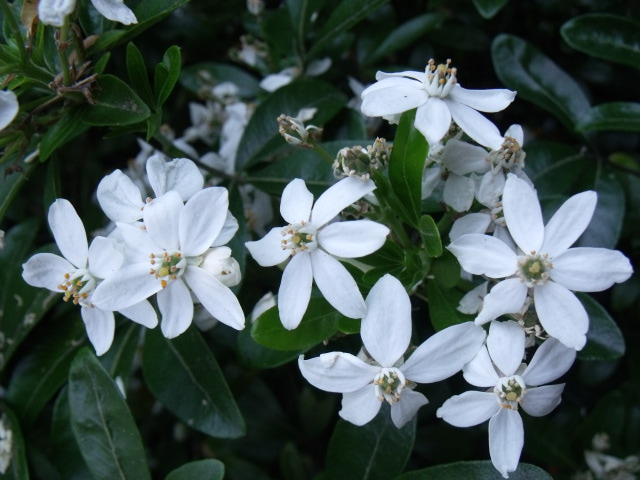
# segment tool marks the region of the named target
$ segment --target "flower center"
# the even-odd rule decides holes
[[[401,393],[407,383],[404,374],[399,369],[391,367],[393,368],[382,368],[380,372],[374,377],[375,395],[381,402],[386,400],[391,405],[392,405],[400,400]]]
[[[424,88],[430,96],[443,98],[447,96],[457,81],[456,75],[457,69],[450,66],[451,60],[447,59],[446,64],[442,64],[436,65],[434,60],[430,58],[425,70],[427,80],[424,85]]]
[[[498,380],[498,382],[494,388],[494,392],[498,398],[498,402],[502,408],[518,410],[518,404],[521,403],[526,393],[526,385],[523,379],[518,375],[514,375],[510,377],[504,377]]]
[[[187,259],[184,258],[180,252],[176,252],[170,253],[165,251],[160,254],[150,253],[150,260],[151,268],[149,273],[155,276],[156,279],[160,279],[163,289],[167,286],[169,281],[174,280],[183,274],[183,272],[187,265]]]
[[[63,300],[67,303],[70,299],[75,305],[90,306],[89,298],[96,286],[96,281],[92,275],[85,269],[78,269],[64,274],[64,279],[62,283],[58,285],[59,289],[64,292]]]
[[[504,141],[501,147],[497,150],[491,151],[487,159],[491,165],[491,170],[495,175],[500,169],[510,170],[517,166],[524,167],[524,162],[526,154],[519,144],[518,141],[511,137],[504,137]]]
[[[308,250],[314,250],[317,246],[316,238],[317,230],[313,225],[303,221],[301,223],[287,226],[283,228],[281,232],[283,239],[281,242],[283,250],[287,249],[291,250],[291,255]]]
[[[553,264],[549,260],[547,255],[539,255],[532,251],[532,255],[522,256],[518,258],[518,274],[528,287],[532,287],[536,285],[544,285],[549,277],[549,271],[553,268]]]

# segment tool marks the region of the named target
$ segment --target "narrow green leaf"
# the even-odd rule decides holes
[[[396,480],[503,480],[502,475],[498,472],[490,461],[466,461],[435,466],[415,471],[408,472],[396,478]],[[546,472],[540,468],[530,464],[520,463],[516,471],[509,473],[509,480],[552,480],[552,477]]]
[[[612,102],[598,105],[590,109],[576,125],[577,131],[592,131],[596,130],[613,131],[621,131],[640,132],[640,103],[630,102]]]
[[[640,68],[640,22],[632,18],[606,13],[594,13],[572,18],[561,27],[561,33],[565,41],[572,47],[591,56],[609,61]]]
[[[146,66],[144,59],[139,49],[131,42],[127,45],[126,54],[126,61],[127,71],[131,84],[136,92],[147,105],[154,106],[156,105],[154,95],[150,84]]]
[[[245,423],[216,360],[211,351],[196,328],[192,326],[183,334],[172,340],[165,339],[159,329],[149,330],[146,334],[143,356],[143,374],[149,388],[156,398],[169,410],[191,427],[213,437],[220,438],[236,438],[245,434]]]
[[[322,298],[311,298],[306,312],[299,326],[293,330],[287,330],[282,326],[277,307],[272,307],[256,319],[252,326],[251,333],[255,341],[264,346],[278,350],[305,350],[326,340],[335,334],[338,330],[338,322],[342,316]]]
[[[389,179],[394,192],[400,200],[402,205],[411,221],[411,225],[418,226],[421,214],[422,176],[428,151],[428,143],[422,134],[413,126],[416,113],[415,109],[402,114],[399,123],[394,141],[394,145],[389,162]]]
[[[98,88],[93,97],[95,104],[86,107],[81,118],[87,125],[104,126],[120,126],[136,124],[148,118],[151,113],[149,108],[128,85],[116,76],[105,74],[98,77]]]
[[[587,334],[587,343],[583,350],[578,352],[578,358],[585,360],[610,360],[620,358],[625,352],[625,345],[624,338],[614,319],[609,314],[597,301],[587,294],[583,293],[575,293],[585,308],[589,317],[589,330]]]
[[[212,459],[203,459],[205,460],[195,461],[185,464],[169,473],[165,480],[222,480],[225,473],[224,464],[218,460]]]
[[[436,281],[429,281],[427,287],[428,303],[431,323],[437,331],[441,330],[449,326],[473,320],[473,316],[464,314],[458,311],[457,307],[463,295],[461,292],[450,288],[444,288],[441,284]]]
[[[140,339],[141,329],[140,325],[126,320],[116,331],[113,343],[107,352],[100,357],[100,362],[114,379],[120,377],[125,386],[134,368],[134,362],[140,346]]]
[[[139,480],[150,479],[150,474],[147,466],[145,454],[137,427],[127,405],[113,380],[88,348],[84,348],[78,354],[72,363],[69,375],[69,393],[70,416],[73,431],[82,455],[95,480],[114,480],[118,479]]]
[[[0,479],[15,480],[29,480],[29,471],[27,463],[26,452],[25,446],[20,426],[18,419],[11,409],[3,402],[0,405],[0,417],[2,420],[3,428],[11,432],[11,449],[10,453],[11,459],[4,474],[0,474]]]
[[[337,423],[329,443],[326,461],[326,477],[332,479],[360,479],[365,480],[388,479],[393,478],[402,472],[414,446],[417,421],[415,417],[401,428],[397,428],[392,422],[388,405],[383,402],[381,410],[375,418],[364,426],[359,427],[340,419]]]
[[[40,146],[40,152],[39,157],[40,161],[45,161],[56,151],[62,146],[88,130],[89,126],[83,119],[83,115],[84,109],[80,108],[73,108],[68,110],[43,134]]]
[[[507,4],[509,0],[473,0],[474,5],[480,14],[484,19],[491,19]]]
[[[419,225],[420,233],[423,240],[426,251],[430,257],[438,257],[442,255],[443,249],[439,231],[434,219],[429,215],[424,215],[420,218]]]
[[[163,61],[156,66],[154,80],[154,89],[157,106],[163,105],[169,96],[178,80],[180,75],[181,63],[181,55],[179,46],[173,45],[167,49],[163,56]]]
[[[517,90],[518,96],[530,101],[553,114],[569,129],[573,131],[575,126],[590,108],[589,101],[578,84],[563,70],[556,65],[553,61],[525,40],[509,34],[500,34],[494,40],[491,48],[494,67],[499,78],[508,88]]]

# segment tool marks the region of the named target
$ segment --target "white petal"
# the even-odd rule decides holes
[[[384,243],[389,231],[387,227],[379,223],[364,219],[359,220],[339,222],[335,222],[326,226],[319,231],[317,236],[318,242],[323,249],[332,255],[344,258],[356,258],[364,256],[374,252],[380,248]]]
[[[311,215],[311,221],[316,227],[320,227],[330,221],[344,209],[359,200],[364,196],[370,193],[376,188],[374,182],[370,180],[363,181],[355,177],[347,177],[334,184],[328,189],[318,198],[313,207]]]
[[[61,27],[64,23],[64,18],[74,10],[76,2],[75,0],[40,0],[38,4],[38,15],[39,19],[43,24]]]
[[[129,8],[124,5],[123,0],[91,0],[95,8],[104,16],[110,20],[116,21],[126,25],[138,23],[134,13]]]
[[[143,300],[143,301],[126,308],[118,310],[120,313],[129,319],[148,328],[155,328],[158,323],[157,315],[156,312],[148,300]]]
[[[38,253],[29,258],[27,262],[22,265],[23,269],[22,276],[25,282],[34,287],[45,288],[54,292],[63,292],[58,286],[63,283],[65,274],[75,270],[75,267],[67,260],[57,255],[50,253]]]
[[[509,126],[504,135],[505,139],[507,137],[512,138],[517,141],[520,146],[522,146],[524,142],[524,134],[522,126],[518,124],[514,124]]]
[[[342,407],[339,413],[340,417],[357,426],[361,426],[372,420],[379,412],[382,403],[375,395],[374,387],[370,385],[366,385],[360,389],[353,392],[343,393]]]
[[[478,186],[476,196],[479,202],[489,208],[493,208],[497,206],[504,190],[505,180],[505,175],[501,170],[495,174],[490,171],[484,174],[481,179]]]
[[[633,269],[628,258],[618,251],[603,248],[583,247],[569,249],[553,260],[553,268],[550,273],[550,278],[572,291],[591,292],[596,292],[608,289],[615,283],[625,282],[633,273]]]
[[[404,112],[420,106],[428,100],[428,94],[421,88],[421,84],[413,80],[397,77],[390,77],[381,80],[366,88],[361,95],[362,101],[361,110],[364,115],[371,117],[380,117]]]
[[[517,268],[517,258],[514,252],[502,241],[492,236],[476,234],[467,234],[458,238],[447,247],[457,258],[460,264],[464,270],[470,273],[478,275],[486,275],[492,278],[500,278],[507,277],[515,273]]]
[[[559,384],[557,385],[549,385],[538,387],[528,389],[521,404],[522,408],[530,415],[537,417],[549,414],[561,401],[561,395],[564,388],[564,384]]]
[[[188,200],[181,212],[179,223],[179,238],[181,252],[186,256],[199,256],[210,247],[221,231],[227,217],[228,205],[228,191],[222,187],[211,187],[199,191]]]
[[[229,288],[223,284],[211,274],[198,267],[187,267],[184,277],[189,286],[197,298],[208,312],[219,321],[237,330],[243,329],[245,324],[245,316],[243,311],[237,298]]]
[[[100,206],[107,217],[114,222],[119,222],[132,223],[142,218],[142,211],[145,205],[142,199],[140,190],[129,177],[119,170],[115,170],[114,172],[104,177],[100,182],[97,189],[97,196]]]
[[[495,386],[499,378],[487,349],[486,346],[481,348],[475,357],[463,367],[463,375],[466,381],[472,385],[486,388]]]
[[[63,256],[78,268],[85,268],[87,264],[88,252],[88,247],[86,233],[83,223],[70,202],[64,199],[56,199],[49,208],[48,217],[48,222],[58,247]]]
[[[484,234],[487,230],[492,221],[491,216],[485,213],[477,213],[469,213],[457,219],[453,224],[449,234],[452,242],[463,235],[472,233],[479,234]]]
[[[428,400],[422,393],[416,392],[411,389],[404,389],[401,394],[401,400],[391,405],[391,418],[394,424],[398,428],[402,428],[404,425],[415,417],[419,408],[429,403]]]
[[[457,310],[466,314],[476,314],[482,307],[483,301],[488,292],[488,280],[480,284],[465,294],[459,303]]]
[[[103,279],[116,272],[121,267],[124,260],[124,256],[117,246],[117,242],[114,238],[100,237],[95,237],[91,243],[88,253],[88,261],[90,273],[96,278]]]
[[[16,94],[12,91],[8,90],[0,90],[0,132],[9,125],[17,115],[19,109],[19,105]]]
[[[539,252],[550,255],[551,259],[565,251],[572,245],[585,230],[590,222],[596,207],[597,201],[597,194],[592,191],[586,191],[571,197],[566,201],[560,207],[549,221],[545,227],[544,240]]]
[[[448,205],[458,212],[465,212],[469,210],[474,199],[475,185],[472,179],[468,177],[450,173],[450,174],[445,183],[443,194],[443,199],[447,205]]]
[[[508,174],[503,193],[503,211],[507,226],[515,242],[526,255],[532,252],[545,253],[540,251],[544,236],[544,229],[542,215],[536,192],[524,181],[512,174]]]
[[[91,298],[91,302],[96,306],[102,309],[112,311],[119,311],[138,303],[159,291],[162,287],[160,280],[153,275],[149,273],[150,265],[145,262],[126,266],[119,270],[117,275],[112,275],[100,283],[96,288]]]
[[[447,105],[440,98],[434,97],[430,97],[426,103],[417,109],[414,123],[414,127],[420,131],[428,141],[429,145],[434,145],[440,142],[449,129],[451,124],[451,114]]]
[[[193,311],[194,313],[193,301],[188,288],[182,279],[177,279],[169,284],[166,288],[161,289],[157,294],[157,299],[162,318],[161,325],[161,329],[164,336],[170,339],[176,337],[186,331],[193,319]]]
[[[468,427],[480,424],[492,417],[499,409],[495,394],[486,392],[469,391],[460,395],[456,395],[448,399],[436,412],[436,416],[442,419],[453,426],[462,427]]]
[[[87,335],[93,346],[98,356],[104,354],[110,347],[113,341],[115,328],[115,321],[113,316],[113,312],[103,310],[93,307],[81,307],[81,316],[85,325]]]
[[[457,102],[464,104],[473,109],[484,112],[496,112],[504,110],[515,98],[516,92],[505,89],[494,89],[478,90],[466,89],[456,84],[450,92],[448,96]]]
[[[306,310],[310,299],[313,276],[311,264],[311,257],[307,254],[304,253],[293,256],[283,272],[281,283],[278,294],[278,308],[281,321],[284,327],[289,330],[294,329],[299,325]]]
[[[387,273],[377,281],[368,294],[366,301],[367,312],[361,322],[361,335],[363,343],[369,354],[381,365],[385,367],[392,367],[408,348],[411,336],[411,306],[408,294],[399,280]]]
[[[477,324],[481,325],[489,321],[494,320],[502,315],[510,313],[516,313],[520,311],[524,305],[528,290],[525,284],[518,278],[510,278],[497,283],[484,298],[482,308],[475,320]]]
[[[268,232],[263,238],[257,241],[246,242],[245,245],[254,259],[259,265],[264,267],[277,265],[285,261],[290,256],[291,250],[282,248],[282,227],[275,227]]]
[[[448,170],[458,175],[465,175],[474,172],[485,172],[490,169],[490,164],[487,160],[488,154],[487,150],[482,147],[455,139],[451,139],[446,144],[443,154],[443,163]]]
[[[152,240],[164,249],[170,252],[174,252],[180,248],[178,229],[180,215],[184,207],[184,205],[178,193],[173,191],[169,191],[146,205],[143,211],[143,219],[146,229]]]
[[[231,212],[227,211],[225,221],[223,227],[211,246],[213,247],[224,246],[231,240],[238,230],[239,226],[238,222]]]
[[[303,222],[309,222],[313,203],[313,194],[307,188],[304,180],[297,178],[289,183],[284,189],[281,197],[280,212],[283,218],[290,224],[294,224]]]
[[[524,431],[521,418],[519,414],[516,410],[501,408],[496,415],[491,418],[489,424],[489,449],[492,462],[496,469],[501,473],[504,478],[508,478],[508,473],[516,470],[518,466],[520,456],[524,443]]]
[[[450,326],[436,333],[430,337],[417,348],[400,368],[408,380],[419,383],[431,383],[446,379],[462,369],[464,365],[475,357],[480,350],[486,335],[483,329],[471,322],[466,322],[461,324]]]
[[[576,351],[572,348],[567,347],[558,340],[554,338],[550,338],[543,343],[536,351],[533,357],[525,370],[521,375],[526,384],[534,386],[542,385],[555,380],[568,371],[572,366],[576,356]]]
[[[534,299],[536,311],[542,325],[549,335],[556,338],[568,347],[580,350],[585,346],[589,321],[587,313],[582,304],[574,294],[556,282],[549,281],[544,285],[534,287]]]
[[[313,277],[320,291],[327,301],[342,314],[351,318],[361,318],[365,315],[366,311],[365,303],[354,279],[344,266],[337,260],[320,249],[317,249],[310,253]]]
[[[500,376],[509,376],[513,375],[522,363],[525,349],[525,333],[522,327],[517,323],[513,321],[507,321],[503,322],[493,321],[490,326],[489,334],[487,338],[487,346],[489,354],[493,362],[499,371]]]
[[[194,162],[186,158],[178,158],[168,162],[165,159],[163,155],[158,153],[148,158],[146,165],[146,170],[149,182],[156,196],[160,196],[170,190],[177,191],[180,195],[181,199],[186,202],[196,193],[202,189],[204,184],[204,178]]]
[[[445,102],[453,119],[460,128],[470,137],[478,143],[493,150],[499,149],[503,142],[503,138],[498,129],[492,122],[472,108],[452,100],[445,98],[443,101]]]
[[[370,395],[375,398],[374,389],[371,384],[375,375],[380,371],[379,367],[368,364],[354,355],[341,352],[322,353],[319,357],[305,360],[302,354],[298,359],[298,365],[303,376],[308,382],[317,388],[329,392],[342,393],[353,392],[369,384]]]

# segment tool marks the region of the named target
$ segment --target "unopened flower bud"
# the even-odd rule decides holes
[[[386,145],[385,139],[377,138],[372,146],[370,145],[365,148],[360,146],[346,147],[339,151],[333,165],[335,178],[341,178],[351,176],[355,176],[359,177],[363,180],[368,180],[373,170],[385,167],[388,163],[391,148]]]
[[[304,122],[312,118],[315,113],[316,109],[304,109],[299,111],[297,116],[293,117],[288,115],[282,114],[278,117],[279,132],[287,142],[293,145],[299,145],[305,147],[311,147],[310,141],[316,140],[322,132],[322,129],[313,125],[304,126]]]
[[[241,277],[241,271],[238,263],[231,255],[231,249],[226,246],[210,248],[204,255],[200,267],[213,275],[223,284],[228,287],[232,287],[240,283]]]

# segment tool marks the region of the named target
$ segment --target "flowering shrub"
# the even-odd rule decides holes
[[[636,478],[640,448],[638,357],[636,350],[640,296],[633,264],[638,258],[640,105],[634,99],[640,58],[634,7],[613,2],[550,7],[543,1],[475,0],[464,5],[377,0],[240,2],[106,0],[74,1],[0,2],[0,162],[5,172],[0,182],[0,477],[15,479],[297,479]]]

